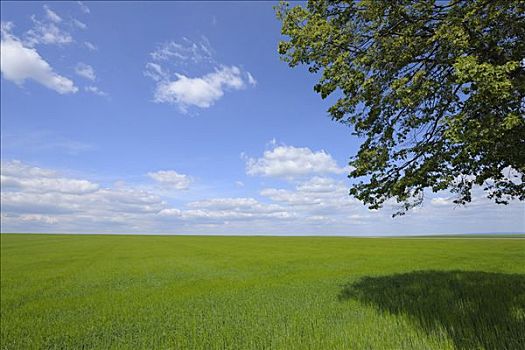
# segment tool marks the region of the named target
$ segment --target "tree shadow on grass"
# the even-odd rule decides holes
[[[476,271],[416,271],[408,273],[376,277],[364,277],[355,283],[344,286],[339,296],[340,300],[354,299],[366,304],[377,307],[380,311],[398,315],[405,315],[430,334],[441,329],[447,333],[457,349],[525,349],[525,275],[480,272]]]

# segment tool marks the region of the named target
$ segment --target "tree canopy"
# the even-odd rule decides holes
[[[323,99],[333,94],[338,100],[327,110],[332,118],[353,127],[353,133],[363,140],[359,150],[350,160],[351,170],[349,177],[358,179],[349,192],[373,209],[380,208],[386,200],[393,198],[401,205],[401,213],[422,202],[425,188],[436,192],[448,189],[455,194],[455,204],[465,204],[471,201],[473,185],[483,186],[488,196],[500,204],[507,204],[510,199],[525,199],[525,0],[454,0],[443,2],[415,0],[375,1],[309,0],[306,6],[293,6],[283,2],[277,8],[277,16],[281,21],[284,40],[279,43],[279,54],[291,66],[306,65],[311,73],[316,73],[320,78],[314,88]]]

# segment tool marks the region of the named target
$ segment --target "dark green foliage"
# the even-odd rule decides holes
[[[525,1],[461,0],[442,2],[414,0],[394,1],[366,1],[312,0],[305,6],[290,7],[284,2],[277,11],[286,40],[279,43],[279,53],[290,66],[307,65],[311,73],[320,73],[320,79],[314,88],[324,98],[334,93],[339,99],[328,111],[334,119],[352,125],[356,135],[363,139],[360,149],[350,163],[353,168],[349,177],[360,179],[349,192],[372,208],[379,208],[390,197],[403,204],[404,211],[422,202],[425,187],[435,192],[448,189],[457,194],[456,204],[470,203],[473,184],[483,186],[496,202],[505,204],[514,197],[525,201],[525,18]]]

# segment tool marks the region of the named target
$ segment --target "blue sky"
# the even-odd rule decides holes
[[[424,205],[404,217],[392,219],[393,204],[372,212],[347,195],[350,180],[346,178],[348,158],[360,145],[350,129],[329,119],[326,112],[331,100],[324,101],[312,90],[317,78],[302,68],[291,69],[279,59],[276,48],[281,33],[270,2],[2,2],[2,69],[1,92],[2,181],[2,232],[90,232],[125,233],[374,235],[525,231],[524,204],[515,202],[505,207],[493,204],[476,188],[473,203],[464,209],[453,206],[451,193],[428,194]]]

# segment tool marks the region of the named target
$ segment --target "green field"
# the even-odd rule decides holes
[[[424,238],[420,239],[287,237],[100,236],[68,235],[15,235],[1,234],[1,349],[376,349],[525,349],[525,239]]]

